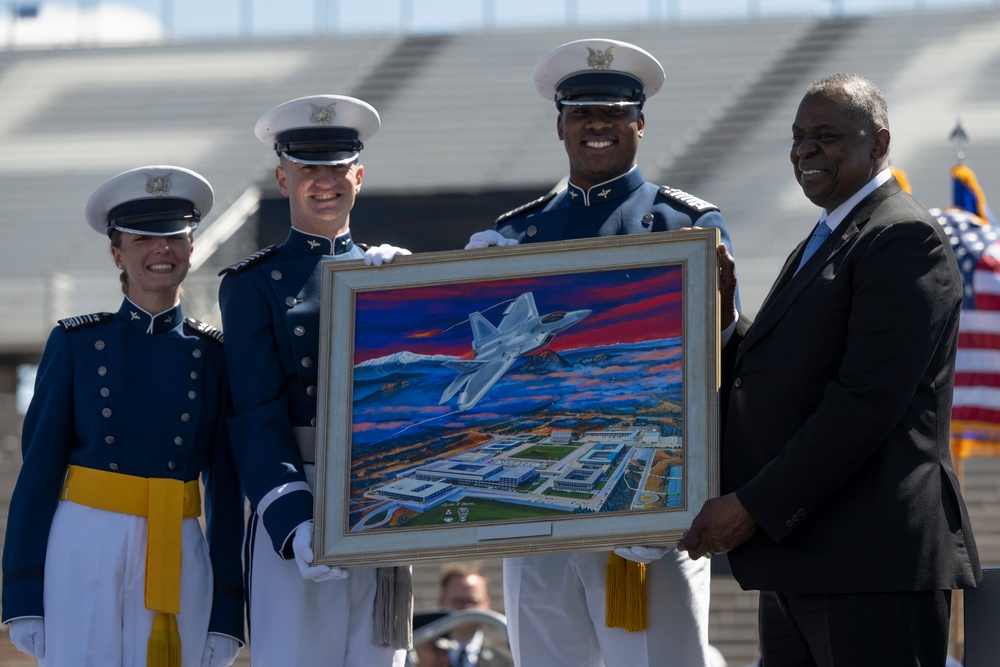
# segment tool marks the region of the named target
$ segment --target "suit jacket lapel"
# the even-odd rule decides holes
[[[796,274],[795,271],[807,240],[803,240],[785,263],[773,287],[759,310],[758,314],[739,348],[738,357],[779,321],[805,288],[830,260],[852,242],[876,209],[887,198],[901,190],[895,179],[891,179],[864,199],[850,212],[824,243]]]

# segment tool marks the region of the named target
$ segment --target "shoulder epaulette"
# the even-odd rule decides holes
[[[59,326],[67,331],[71,331],[109,322],[114,318],[114,314],[109,312],[96,313],[62,319],[58,321]]]
[[[191,318],[186,318],[186,323],[196,331],[200,336],[213,339],[220,343],[223,343],[223,333],[222,331],[207,323]]]
[[[520,206],[499,216],[495,221],[495,225],[499,225],[513,218],[535,210],[544,206],[556,196],[557,192],[550,192],[545,195],[537,199]]]
[[[660,186],[660,194],[697,212],[702,213],[713,210],[718,211],[719,207],[682,190],[664,185]]]
[[[255,264],[275,252],[279,246],[276,245],[270,245],[259,250],[219,272],[219,277],[228,273],[238,273]]]

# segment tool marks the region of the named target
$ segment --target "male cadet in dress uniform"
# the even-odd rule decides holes
[[[548,53],[535,68],[532,79],[541,96],[554,101],[559,113],[555,127],[569,157],[569,185],[499,217],[493,230],[474,233],[466,249],[568,239],[668,231],[694,226],[719,228],[723,243],[729,245],[728,233],[716,206],[679,190],[646,182],[637,165],[637,148],[644,129],[643,103],[660,89],[665,77],[663,68],[653,56],[632,44],[606,39],[586,39],[565,44]],[[606,627],[606,568],[610,562],[607,551],[511,558],[504,560],[504,595],[511,645],[518,667],[642,667],[648,665],[687,667],[706,665],[710,572],[707,560],[692,561],[674,548],[636,547],[618,549],[610,558],[615,567],[623,566],[616,556],[646,565],[648,580],[648,628],[643,630],[624,629],[642,627],[629,621],[618,627]],[[734,323],[724,316],[723,342],[731,335]]]
[[[395,649],[410,638],[403,636],[396,641],[374,633],[383,627],[373,619],[377,578],[398,577],[397,584],[406,586],[409,568],[359,568],[349,571],[312,564],[312,523],[320,321],[320,265],[323,260],[360,259],[378,265],[408,251],[384,245],[363,251],[353,243],[349,227],[350,215],[365,172],[358,159],[363,145],[381,126],[377,111],[365,102],[350,97],[323,95],[295,99],[277,106],[260,118],[254,130],[259,140],[275,149],[280,161],[274,172],[280,192],[289,199],[292,227],[285,242],[259,251],[226,270],[220,289],[221,314],[227,334],[226,357],[234,401],[234,416],[230,421],[233,447],[243,487],[254,511],[248,526],[244,566],[248,589],[251,662],[256,667],[387,667],[404,662],[406,652]]]

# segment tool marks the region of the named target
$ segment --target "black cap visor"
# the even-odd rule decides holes
[[[292,161],[307,164],[328,164],[333,165],[348,164],[356,161],[363,146],[355,130],[348,128],[305,128],[283,132],[276,137],[274,151]]]
[[[169,236],[186,233],[196,229],[200,221],[200,212],[189,200],[177,198],[158,198],[129,201],[114,207],[110,212],[108,218],[108,235],[114,229],[125,232],[151,236]]]
[[[645,100],[642,82],[628,75],[610,72],[588,72],[568,77],[558,84],[555,99],[557,107],[563,104],[579,106],[584,105],[601,105],[642,106]]]

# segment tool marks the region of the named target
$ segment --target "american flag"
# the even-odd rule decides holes
[[[980,455],[997,455],[1000,451],[1000,242],[1000,234],[981,217],[957,207],[929,210],[939,222],[950,239],[962,275],[964,295],[961,315],[951,430],[953,455],[961,458]]]

